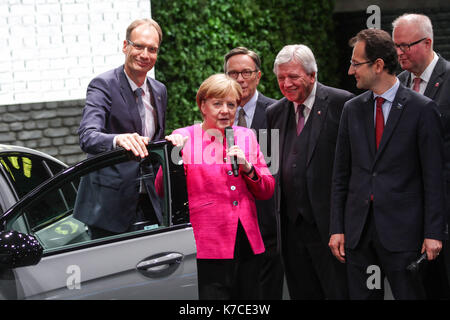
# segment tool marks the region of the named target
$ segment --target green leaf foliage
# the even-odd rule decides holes
[[[319,70],[318,75],[319,81],[332,86],[338,84],[337,69],[337,46],[334,39],[332,17],[334,1],[330,0],[307,1],[301,0],[152,0],[152,17],[159,23],[163,30],[163,40],[155,69],[156,78],[166,84],[168,91],[168,103],[166,131],[170,133],[174,129],[192,124],[196,121],[200,121],[201,117],[195,101],[196,93],[201,83],[210,75],[223,72],[223,57],[230,50],[238,46],[244,46],[258,53],[262,61],[262,77],[258,90],[267,96],[277,99],[282,98],[275,76],[272,72],[274,59],[283,46],[290,44],[304,44],[310,47],[315,55]]]

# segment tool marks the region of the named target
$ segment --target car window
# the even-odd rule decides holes
[[[98,161],[90,160],[93,164],[89,169],[77,168],[78,172],[73,173],[69,170],[41,188],[38,194],[28,202],[19,208],[7,222],[7,228],[36,236],[46,252],[70,248],[98,240],[91,231],[91,226],[111,226],[115,229],[117,225],[129,223],[129,216],[124,216],[125,211],[133,215],[140,211],[139,219],[132,218],[134,223],[127,226],[126,230],[118,230],[112,234],[101,237],[117,238],[133,233],[153,232],[153,231],[171,226],[168,203],[165,196],[169,194],[164,160],[161,151],[150,152],[148,159],[138,161],[123,157],[118,160],[107,165],[101,165],[108,162],[106,157],[101,157]],[[141,205],[139,210],[129,210],[135,202],[145,197],[149,200]],[[123,175],[138,173],[133,180],[122,179]],[[155,185],[155,180],[159,171],[159,193]],[[123,197],[126,202],[121,208],[117,199]]]
[[[4,154],[0,155],[0,164],[12,187],[16,193],[19,199],[40,184],[64,168],[63,166],[57,163],[54,163],[36,155],[19,153],[15,152],[16,153]],[[50,164],[51,170],[49,167]]]

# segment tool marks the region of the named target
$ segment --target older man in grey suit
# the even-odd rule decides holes
[[[284,47],[275,58],[274,69],[281,92],[285,97],[269,107],[266,112],[269,130],[278,129],[280,140],[280,170],[276,177],[276,193],[277,209],[281,218],[282,253],[289,292],[292,299],[348,299],[345,266],[335,260],[327,246],[329,238],[331,180],[339,121],[344,103],[353,97],[352,93],[323,85],[317,81],[317,65],[312,51],[306,45],[290,45]]]

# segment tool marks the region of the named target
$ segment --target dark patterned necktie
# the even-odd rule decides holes
[[[245,112],[243,108],[242,107],[239,111],[238,118],[238,122],[237,124],[238,126],[247,127],[247,125],[245,117]]]
[[[137,98],[137,104],[140,116],[142,123],[142,135],[145,135],[146,130],[145,119],[145,108],[142,97],[144,93],[143,89],[141,88],[137,88],[134,92]]]
[[[301,135],[300,134],[304,126],[305,117],[304,116],[304,111],[305,105],[303,104],[297,106],[298,119],[297,124],[297,135]]]

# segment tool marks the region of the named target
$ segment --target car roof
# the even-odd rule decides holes
[[[0,144],[0,156],[5,153],[18,152],[18,153],[35,155],[52,161],[58,163],[65,167],[69,167],[65,163],[50,155],[43,152],[25,147],[14,145],[12,145]]]

